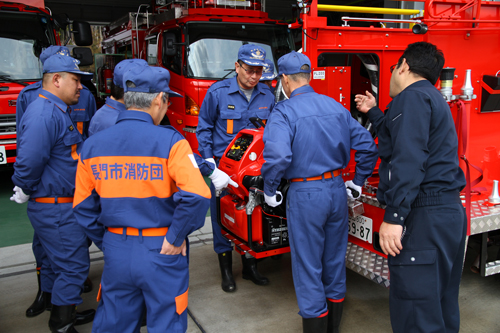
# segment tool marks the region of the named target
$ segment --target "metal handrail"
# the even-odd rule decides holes
[[[404,15],[416,15],[421,13],[421,10],[415,9],[402,9],[390,8],[368,7],[353,6],[331,5],[324,5],[318,4],[317,7],[318,11],[346,12],[361,13],[381,14]]]

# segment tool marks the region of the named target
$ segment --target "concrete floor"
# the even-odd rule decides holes
[[[217,258],[212,249],[209,218],[207,224],[190,237],[191,243],[190,271],[189,326],[188,333],[202,332],[213,333],[236,332],[301,332],[301,318],[297,315],[298,310],[292,281],[290,255],[286,254],[280,260],[266,259],[259,263],[259,270],[272,281],[268,286],[257,286],[241,277],[241,261],[236,254],[233,258],[233,268],[237,285],[237,291],[231,294],[223,292],[220,288],[220,275]],[[26,318],[24,314],[26,309],[32,302],[36,292],[36,280],[33,258],[29,244],[0,248],[0,332],[16,333],[33,332],[48,332],[47,324],[49,315],[48,311],[35,318]],[[497,312],[500,307],[500,279],[496,276],[483,278],[471,272],[469,268],[476,254],[475,245],[472,241],[467,255],[460,293],[460,301],[462,321],[461,332],[487,333],[500,332],[500,319]],[[390,331],[388,290],[349,270],[347,274],[347,292],[341,328],[342,332],[381,333]],[[94,286],[98,286],[103,265],[102,254],[97,248],[91,247],[91,276]],[[97,287],[91,293],[83,295],[84,302],[78,309],[96,308]],[[91,332],[92,324],[76,327],[80,333]],[[140,332],[148,332],[145,327]]]

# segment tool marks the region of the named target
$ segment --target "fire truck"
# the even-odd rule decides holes
[[[342,103],[346,109],[369,130],[371,124],[357,112],[353,101],[355,94],[363,94],[367,90],[373,92],[382,110],[390,102],[389,85],[391,75],[390,66],[396,64],[408,44],[420,41],[433,43],[444,52],[446,63],[437,86],[448,103],[456,124],[459,147],[460,164],[466,176],[467,186],[460,195],[468,216],[468,235],[480,238],[480,274],[486,276],[500,272],[500,260],[488,260],[487,235],[500,229],[500,198],[498,194],[498,181],[500,177],[500,132],[498,128],[500,118],[500,2],[473,0],[437,0],[415,1],[414,9],[322,5],[312,1],[299,0],[298,4],[301,8],[300,21],[302,32],[302,52],[311,59],[312,71],[311,86],[319,93],[327,95]],[[239,184],[238,188],[229,188],[230,195],[218,199],[218,219],[226,238],[230,239],[240,253],[250,252],[256,259],[289,252],[285,203],[273,208],[266,205],[262,197],[263,182],[259,172],[263,163],[263,124],[254,118],[255,129],[242,130],[228,147],[220,161],[219,168],[228,174]],[[390,280],[387,258],[380,248],[378,234],[384,213],[384,206],[377,201],[376,196],[379,179],[377,169],[364,185],[361,198],[349,204],[349,240],[346,257],[347,267],[388,288]],[[352,157],[349,164],[342,172],[343,181],[353,179],[355,163]],[[325,13],[338,13],[341,24],[329,25],[330,20]],[[287,182],[283,181],[278,188],[286,198]],[[387,18],[391,14],[397,18]]]
[[[15,163],[16,151],[16,104],[17,96],[24,87],[42,79],[42,65],[38,57],[43,50],[49,46],[61,44],[59,36],[56,32],[56,24],[49,10],[45,9],[44,0],[27,0],[15,2],[6,2],[0,1],[0,165]],[[81,33],[75,36],[76,45],[88,45],[92,43],[89,23],[74,21],[73,30],[77,30]],[[77,51],[78,55],[88,59],[88,51],[81,53],[74,49],[73,54]],[[66,28],[67,22],[60,22],[59,27]]]
[[[270,19],[265,11],[265,0],[189,0],[185,1],[163,1],[163,5],[155,5],[151,14],[145,7],[139,7],[137,13],[131,13],[124,18],[113,23],[108,27],[103,43],[103,54],[126,54],[147,60],[150,65],[166,67],[171,73],[170,87],[185,97],[172,100],[172,105],[167,112],[168,122],[185,136],[195,152],[198,146],[195,132],[198,122],[199,109],[209,87],[218,80],[233,77],[239,46],[250,42],[261,46],[266,50],[266,57],[277,63],[279,57],[291,51],[294,47],[289,28],[285,23]]]

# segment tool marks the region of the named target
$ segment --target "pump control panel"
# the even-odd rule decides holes
[[[251,143],[252,143],[253,139],[252,135],[245,134],[240,137],[235,141],[233,145],[227,153],[226,156],[227,157],[236,161],[240,161],[243,156]]]

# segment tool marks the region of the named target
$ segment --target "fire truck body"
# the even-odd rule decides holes
[[[209,87],[218,80],[233,77],[238,48],[245,43],[252,43],[262,46],[266,51],[266,56],[276,63],[278,58],[292,50],[293,42],[286,24],[270,19],[264,9],[265,1],[237,1],[215,0],[213,1],[169,1],[167,6],[155,7],[155,15],[147,14],[141,15],[149,15],[149,25],[134,25],[135,17],[130,14],[130,38],[125,38],[133,48],[135,36],[137,36],[138,45],[142,45],[138,51],[133,50],[133,56],[145,59],[150,65],[168,68],[171,74],[170,87],[181,94],[185,97],[174,100],[167,113],[168,122],[186,137],[193,150],[197,151],[196,129],[198,122],[199,109]],[[105,44],[110,45],[118,40],[118,36],[123,36],[124,30],[106,37]],[[124,53],[124,46],[108,50],[111,52]],[[139,22],[148,22],[143,18],[139,18]],[[144,37],[140,36],[143,31]]]
[[[15,2],[0,2],[0,123],[0,165],[14,163],[16,154],[16,102],[18,94],[25,86],[41,79],[42,75],[42,66],[38,58],[41,51],[48,46],[59,44],[59,38],[55,31],[55,26],[50,14],[44,7],[44,0],[30,0]]]
[[[389,104],[390,67],[395,64],[408,44],[419,41],[425,41],[437,45],[444,53],[448,69],[449,78],[442,77],[437,86],[450,106],[450,111],[456,121],[461,165],[467,178],[467,187],[462,193],[463,203],[469,217],[468,235],[481,234],[483,239],[481,250],[481,275],[486,276],[500,272],[500,261],[486,262],[486,243],[488,231],[500,230],[500,213],[498,191],[493,197],[495,180],[500,179],[500,160],[499,156],[500,134],[497,128],[500,119],[500,42],[500,3],[491,1],[441,0],[425,0],[423,13],[418,10],[387,11],[383,9],[319,5],[315,1],[298,1],[302,8],[303,51],[310,59],[313,67],[311,85],[317,92],[330,96],[343,104],[365,127],[370,128],[368,120],[356,111],[353,97],[368,90],[374,93],[382,110]],[[258,248],[263,242],[261,235],[252,235],[254,244],[248,242],[248,230],[259,232],[267,227],[265,220],[246,217],[247,221],[230,221],[225,217],[231,209],[242,209],[246,206],[262,206],[261,214],[270,208],[260,199],[255,199],[255,189],[247,193],[254,184],[245,184],[245,177],[256,177],[262,164],[260,146],[254,141],[237,154],[242,148],[237,141],[242,135],[238,135],[226,151],[220,163],[220,169],[235,177],[240,185],[239,189],[230,189],[231,199],[222,198],[220,216],[226,237],[233,240],[241,252],[249,251],[259,257],[273,255],[265,252],[265,248]],[[384,208],[376,199],[378,177],[376,169],[365,185],[358,205],[349,219],[349,242],[346,257],[348,267],[381,285],[389,286],[390,280],[386,257],[381,251],[378,241],[378,231],[383,220]],[[327,26],[327,17],[320,17],[318,12],[326,11],[404,14],[403,19],[388,19],[360,17],[343,17],[343,26]],[[352,157],[349,165],[341,172],[345,181],[353,178],[355,163]],[[255,161],[252,170],[246,170],[244,165],[253,154]],[[411,22],[409,27],[387,27],[387,21],[400,24]],[[371,22],[368,27],[354,26],[358,21]],[[261,228],[250,227],[246,224],[263,223]],[[240,156],[242,162],[234,163],[234,156]],[[283,245],[279,251],[287,252],[287,245]],[[250,135],[252,130],[246,130],[243,134]],[[234,201],[234,207],[230,207],[229,201]],[[232,226],[240,224],[240,230]]]

